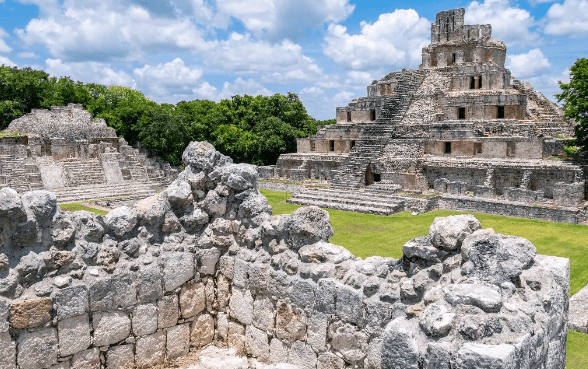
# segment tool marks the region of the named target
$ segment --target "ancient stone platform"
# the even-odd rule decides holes
[[[182,156],[187,168],[165,191],[136,203],[133,208],[122,206],[103,216],[86,212],[60,212],[55,195],[43,189],[20,194],[9,188],[0,189],[0,221],[2,228],[0,251],[0,367],[10,369],[147,367],[161,362],[165,357],[174,358],[211,344],[250,354],[261,363],[291,363],[301,369],[346,368],[456,368],[561,369],[565,368],[569,286],[569,260],[538,255],[534,246],[525,239],[497,234],[481,225],[471,214],[435,219],[427,235],[405,243],[401,259],[379,257],[357,258],[344,248],[327,242],[333,234],[328,213],[314,206],[303,207],[288,215],[272,216],[271,207],[257,189],[255,166],[233,163],[206,142],[192,142]]]
[[[66,107],[54,107],[50,110],[38,109],[10,123],[7,131],[19,132],[20,138],[8,137],[0,138],[0,187],[10,187],[22,193],[30,190],[45,189],[54,191],[59,202],[76,201],[106,197],[126,196],[133,195],[146,197],[168,186],[178,173],[169,164],[159,158],[147,156],[145,152],[132,148],[100,119],[94,119],[81,105],[71,104]]]

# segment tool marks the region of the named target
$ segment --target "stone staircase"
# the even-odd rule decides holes
[[[97,199],[117,197],[127,196],[134,197],[147,197],[156,194],[159,188],[160,187],[152,183],[126,182],[119,184],[86,185],[75,187],[65,187],[52,190],[57,197],[58,203],[62,203],[83,201]]]
[[[394,74],[394,78],[398,81],[394,95],[385,103],[377,120],[373,123],[357,124],[360,131],[360,136],[356,143],[355,148],[349,153],[347,162],[342,165],[332,182],[333,188],[345,189],[358,188],[362,187],[364,183],[364,175],[367,168],[370,163],[380,157],[392,134],[395,126],[401,122],[407,111],[416,93],[425,77],[424,72],[413,70],[405,70]]]
[[[124,153],[123,156],[126,163],[125,169],[128,171],[123,171],[123,176],[125,180],[130,180],[142,182],[146,182],[150,180],[146,169],[144,164],[138,154],[132,152]]]
[[[67,187],[74,187],[92,184],[102,184],[106,182],[103,169],[101,163],[97,160],[89,160],[72,159],[59,162],[67,179]]]
[[[307,189],[296,193],[286,202],[301,205],[312,205],[332,209],[374,214],[381,215],[389,215],[403,211],[406,203],[403,200],[375,192],[367,191],[358,191],[354,190],[350,191],[333,189]]]

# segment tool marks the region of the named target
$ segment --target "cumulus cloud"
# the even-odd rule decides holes
[[[557,3],[551,6],[546,15],[546,22],[545,33],[552,35],[565,35],[574,38],[582,38],[588,36],[588,0],[566,0],[561,4]]]
[[[535,20],[528,11],[520,8],[511,6],[509,0],[486,0],[483,2],[472,1],[468,6],[465,13],[465,24],[491,24],[492,28],[493,38],[504,41],[508,46],[521,47],[536,43],[539,39],[539,34],[530,29],[535,26]]]
[[[240,20],[247,29],[258,34],[265,34],[272,39],[288,38],[294,40],[302,37],[306,29],[316,29],[323,24],[331,22],[337,22],[345,19],[354,11],[354,5],[349,4],[349,0],[300,0],[296,1],[286,0],[248,0],[245,7],[242,0],[217,0],[216,2],[219,12],[226,14]]]
[[[254,73],[260,73],[271,76],[272,81],[283,83],[295,81],[306,81],[311,80],[322,74],[321,68],[310,58],[303,54],[301,46],[286,40],[276,44],[265,41],[253,40],[250,35],[233,32],[226,41],[221,41],[218,47],[204,55],[204,63],[211,68],[237,73],[249,74]]]
[[[536,76],[549,69],[551,65],[548,59],[540,49],[536,48],[525,53],[514,55],[507,55],[506,67],[510,69],[513,75],[518,78],[524,78]]]
[[[17,34],[26,45],[38,44],[47,47],[52,56],[69,61],[91,60],[104,61],[116,59],[141,60],[144,53],[175,50],[207,50],[216,43],[205,41],[201,33],[188,18],[179,18],[172,21],[166,18],[154,17],[147,9],[140,6],[109,0],[101,2],[90,0],[82,2],[70,0],[66,0],[58,13],[31,20],[24,29],[17,30]]]
[[[2,56],[0,56],[0,65],[4,65],[6,66],[13,67],[18,66],[14,62],[7,58]]]
[[[218,101],[222,99],[230,98],[233,96],[246,94],[254,96],[261,95],[270,95],[273,93],[257,81],[251,79],[246,79],[238,78],[232,83],[228,82],[224,82],[222,89],[220,91],[215,87],[206,82],[203,83],[199,86],[193,89],[193,92],[197,97],[207,99]]]
[[[64,62],[60,59],[52,59],[50,58],[45,61],[46,65],[45,69],[48,74],[55,76],[67,76],[75,80],[80,80],[86,83],[92,82],[107,85],[120,85],[135,88],[136,84],[132,77],[124,71],[114,71],[108,64],[96,62],[78,62],[70,63]]]
[[[185,94],[191,91],[194,84],[198,83],[203,73],[202,69],[198,68],[192,68],[187,67],[182,59],[177,58],[172,61],[164,64],[159,64],[155,66],[147,65],[141,68],[134,69],[133,74],[140,89],[144,89],[157,96],[161,96],[167,94]]]
[[[350,69],[363,69],[385,65],[389,67],[405,67],[418,65],[421,59],[421,49],[430,42],[427,39],[430,34],[430,22],[426,19],[419,16],[414,9],[400,9],[390,13],[381,14],[375,23],[361,22],[361,34],[352,35],[347,32],[347,28],[341,25],[335,24],[329,26],[322,51],[338,64]]]
[[[7,44],[3,39],[8,36],[8,35],[5,30],[0,27],[0,53],[6,54],[11,52],[12,50],[13,49],[9,46]]]
[[[19,57],[25,59],[38,59],[39,57],[40,56],[33,52],[21,52],[17,54],[18,56]]]

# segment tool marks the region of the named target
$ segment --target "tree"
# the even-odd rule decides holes
[[[579,58],[570,69],[570,83],[558,82],[563,93],[555,95],[559,102],[564,102],[562,107],[565,117],[574,119],[577,123],[576,130],[576,139],[575,145],[579,146],[580,150],[584,153],[588,152],[588,58]]]

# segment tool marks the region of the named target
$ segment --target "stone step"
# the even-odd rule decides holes
[[[53,190],[57,197],[59,203],[62,203],[87,200],[122,196],[143,197],[147,197],[156,194],[158,189],[163,188],[163,186],[159,183],[126,182],[121,184],[99,185],[89,185],[73,187],[66,187]]]
[[[333,189],[322,189],[318,190],[304,190],[296,193],[295,195],[315,197],[317,196],[332,199],[342,199],[365,202],[366,203],[371,202],[388,205],[395,205],[402,201],[397,198],[385,196],[380,193],[361,191],[349,191]]]
[[[339,203],[331,201],[322,200],[314,199],[299,199],[293,197],[286,202],[302,205],[312,205],[317,206],[323,208],[327,208],[337,210],[341,210],[355,212],[374,214],[379,215],[390,215],[402,211],[404,207],[402,204],[396,207],[378,207],[366,206],[360,203],[352,204]]]
[[[322,189],[320,190],[304,190],[293,195],[289,202],[304,205],[314,205],[333,209],[376,214],[384,215],[388,215],[403,211],[404,207],[404,201],[400,199],[389,197],[380,193],[361,191],[362,192],[331,189]]]

